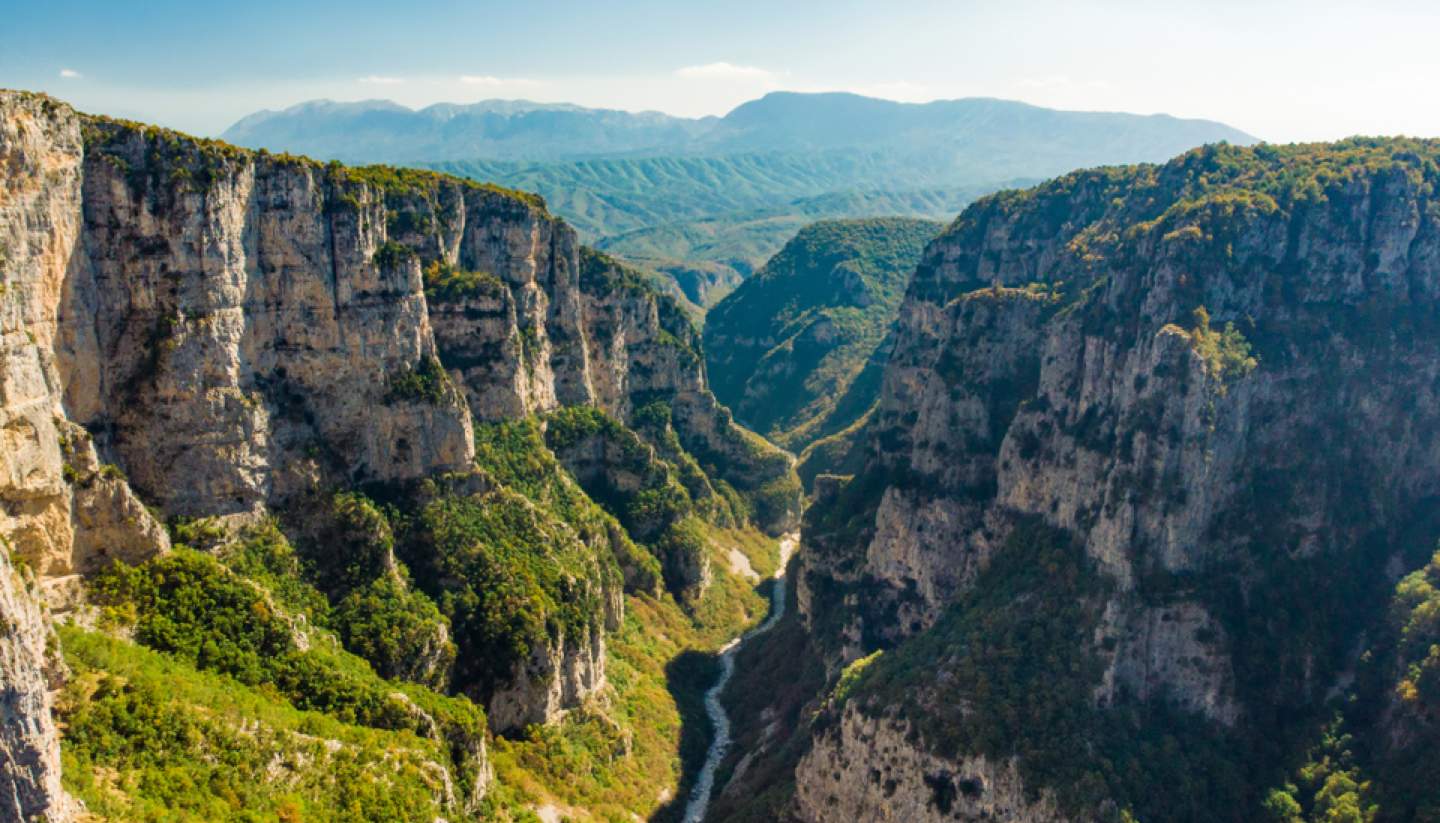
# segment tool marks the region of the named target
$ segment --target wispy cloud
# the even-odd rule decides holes
[[[403,78],[387,76],[373,75],[370,75],[358,78],[357,82],[374,85],[398,85],[405,82]]]
[[[67,68],[62,68],[59,73],[59,77],[66,79],[79,79],[83,78],[83,74],[75,70]]]
[[[538,81],[521,77],[500,77],[488,75],[461,75],[458,80],[465,85],[493,87],[504,86],[517,86],[536,85]]]
[[[723,61],[706,64],[683,67],[673,73],[678,77],[689,79],[742,79],[765,80],[773,79],[776,75],[774,72],[758,67],[738,65]]]

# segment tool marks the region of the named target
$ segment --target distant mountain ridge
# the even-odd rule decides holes
[[[683,118],[656,112],[632,112],[528,101],[488,100],[466,105],[436,104],[415,111],[385,99],[356,102],[310,101],[279,111],[263,111],[241,119],[221,136],[240,145],[357,162],[399,162],[489,159],[548,161],[631,155],[718,155],[751,151],[800,151],[866,148],[908,155],[952,151],[951,170],[974,175],[976,163],[988,177],[1047,177],[1083,164],[1161,160],[1199,144],[1223,141],[1240,144],[1257,142],[1250,134],[1214,121],[1103,112],[1060,111],[1007,100],[979,98],[904,103],[846,93],[774,92],[739,106],[723,117]],[[1019,170],[1002,171],[975,154],[981,151],[996,152]]]
[[[653,112],[633,112],[588,108],[566,103],[539,103],[523,100],[488,100],[470,104],[438,103],[415,111],[389,100],[342,102],[320,100],[301,103],[280,111],[260,111],[241,119],[224,132],[221,139],[251,148],[264,148],[346,161],[404,163],[457,159],[550,160],[622,155],[649,149],[664,149],[684,143],[709,128],[717,118],[689,119]]]

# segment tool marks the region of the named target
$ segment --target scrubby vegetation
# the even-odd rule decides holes
[[[1207,371],[1224,387],[1226,383],[1249,374],[1259,365],[1257,359],[1251,355],[1251,346],[1232,321],[1222,330],[1211,329],[1209,313],[1202,306],[1194,309],[1195,326],[1190,333],[1192,346],[1205,363]]]
[[[295,558],[272,525],[249,533],[216,556],[180,546],[172,553],[137,566],[114,565],[92,582],[92,600],[102,607],[103,625],[129,628],[135,642],[164,656],[143,655],[117,640],[75,632],[66,635],[64,647],[72,662],[97,674],[72,682],[69,702],[60,714],[67,724],[67,756],[93,766],[65,772],[68,779],[94,778],[98,764],[115,771],[118,787],[81,782],[82,797],[95,791],[102,808],[173,809],[204,819],[227,807],[257,810],[333,802],[337,819],[363,819],[397,801],[420,811],[447,806],[436,769],[448,770],[456,791],[464,792],[476,779],[474,754],[484,737],[484,713],[467,700],[446,697],[417,686],[381,679],[364,660],[340,650],[340,644],[324,627],[329,617],[323,596],[293,575]],[[353,785],[401,744],[384,744],[390,734],[411,739],[400,748],[415,751],[388,796],[381,785],[360,789]],[[271,746],[291,752],[294,785],[236,787],[272,765]],[[319,745],[314,728],[358,742],[356,750]],[[247,713],[278,726],[247,734]],[[316,745],[326,754],[326,768],[306,768]],[[377,626],[372,641],[395,629]]]
[[[222,674],[200,671],[175,658],[103,634],[62,627],[59,637],[72,675],[57,702],[57,716],[64,725],[63,773],[68,789],[85,802],[89,812],[118,820],[240,820],[430,821],[447,813],[441,769],[450,765],[446,744],[415,735],[412,731],[373,729],[322,711],[302,710],[264,685],[252,688]]]
[[[477,494],[439,486],[408,525],[398,551],[415,573],[417,585],[434,599],[449,619],[458,652],[453,680],[484,700],[511,679],[513,671],[537,649],[556,644],[563,636],[572,644],[580,642],[603,617],[604,562],[579,541],[572,530],[516,492],[501,487]]]
[[[393,574],[382,574],[364,586],[353,589],[337,602],[332,614],[332,622],[345,648],[369,662],[383,677],[408,680],[438,690],[447,688],[456,655],[456,647],[449,637],[448,623],[434,603]]]
[[[546,418],[545,441],[589,495],[619,520],[629,534],[646,546],[661,564],[667,588],[678,595],[698,585],[708,559],[707,524],[726,526],[738,521],[727,500],[716,492],[691,458],[680,448],[669,428],[650,427],[681,465],[669,462],[655,447],[615,419],[592,407],[575,407],[555,412]]]
[[[372,259],[375,265],[382,270],[397,269],[409,261],[418,259],[417,253],[409,246],[395,241],[385,241],[375,252]]]
[[[656,593],[661,577],[659,561],[639,546],[614,518],[593,501],[564,468],[546,444],[539,420],[531,417],[517,420],[476,426],[476,463],[508,488],[516,491],[569,526],[587,546],[607,546],[623,573],[626,591]]]
[[[418,401],[436,405],[458,402],[456,390],[444,368],[437,357],[430,355],[422,358],[416,366],[402,368],[390,377],[386,399],[390,402]]]
[[[498,277],[487,272],[468,271],[437,260],[432,262],[424,271],[425,294],[428,301],[439,303],[453,303],[476,297],[497,297],[504,293],[505,287]]]
[[[93,581],[92,594],[106,628],[125,628],[134,643],[104,634],[67,629],[62,643],[76,674],[62,699],[67,782],[94,810],[126,819],[275,819],[344,820],[464,818],[486,724],[480,706],[444,691],[484,695],[536,644],[595,628],[604,615],[599,592],[620,582],[614,551],[651,575],[649,585],[629,586],[622,622],[609,638],[609,699],[568,715],[561,723],[489,741],[497,779],[484,802],[484,817],[526,821],[537,804],[575,805],[600,820],[637,810],[657,811],[704,752],[706,726],[700,695],[714,673],[706,654],[762,616],[766,603],[744,576],[728,572],[726,553],[735,548],[761,575],[773,571],[775,544],[760,534],[697,524],[696,544],[715,568],[715,582],[685,608],[655,585],[660,565],[583,492],[546,446],[539,420],[529,418],[482,427],[476,438],[483,472],[430,480],[410,492],[389,491],[387,502],[351,490],[317,498],[287,517],[295,520],[299,550],[293,550],[275,521],[234,533],[212,519],[174,521],[175,552],[133,567],[117,563]]]

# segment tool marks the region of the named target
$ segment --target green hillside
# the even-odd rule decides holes
[[[802,230],[756,274],[710,312],[705,330],[707,367],[715,393],[748,425],[794,451],[851,425],[868,410],[879,390],[880,359],[876,357],[893,319],[906,285],[927,242],[941,231],[941,224],[919,219],[882,218],[818,222]]]

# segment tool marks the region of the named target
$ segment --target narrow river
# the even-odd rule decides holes
[[[771,606],[768,614],[762,623],[740,636],[733,639],[720,650],[721,673],[715,684],[706,691],[704,699],[706,711],[714,729],[714,736],[686,806],[684,823],[702,823],[707,813],[714,786],[715,773],[731,742],[731,727],[729,718],[721,702],[721,696],[733,675],[736,655],[745,643],[770,630],[783,616],[786,606],[786,586],[784,577],[786,566],[799,545],[799,532],[792,532],[781,538],[779,545],[780,560],[771,589]]]

